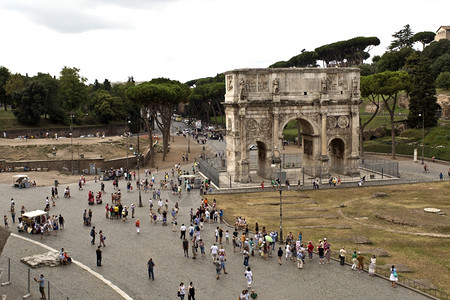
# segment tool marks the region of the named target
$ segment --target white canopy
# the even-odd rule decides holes
[[[30,219],[38,216],[46,215],[48,213],[42,210],[34,210],[36,211],[25,212],[25,213],[21,215]]]

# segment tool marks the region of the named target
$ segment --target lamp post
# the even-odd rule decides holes
[[[140,146],[139,135],[140,129],[139,118],[138,116],[137,123],[137,161],[138,179],[139,184],[138,188],[139,198],[139,202],[138,206],[141,207],[143,207],[141,194],[141,190],[140,171],[140,155],[141,157],[140,150]]]
[[[421,164],[424,165],[424,112],[423,110],[421,114],[419,114],[419,117],[422,116],[422,155]]]
[[[190,141],[189,137],[190,133],[188,131],[187,135],[188,143],[188,147],[187,152],[190,153]]]
[[[279,185],[280,203],[280,236],[279,234],[280,239],[280,243],[284,242],[283,241],[283,235],[282,216],[282,184],[281,177],[282,163],[281,154],[279,150],[274,150],[277,151],[279,156],[278,157],[274,156],[273,161],[273,166],[276,166],[274,165],[279,164],[279,170],[278,179]]]
[[[126,145],[127,153],[126,162],[127,172],[129,169],[128,152],[129,138],[130,136],[129,131],[129,125],[131,122],[129,116],[127,116],[126,119],[125,130],[127,130],[128,128],[128,132],[126,132],[127,135],[126,140],[127,140]],[[130,147],[131,149],[131,145],[130,143]]]
[[[70,125],[70,129],[71,147],[71,172],[73,176],[74,174],[74,161],[73,144],[73,123],[74,113],[72,110],[70,113],[70,121],[71,121]]]

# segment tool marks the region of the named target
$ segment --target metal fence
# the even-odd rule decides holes
[[[216,185],[220,187],[219,175],[219,171],[218,167],[214,166],[217,164],[217,159],[205,159],[199,158],[198,160],[199,166],[199,170]]]
[[[436,288],[427,285],[419,282],[413,279],[408,278],[400,274],[398,276],[398,283],[411,288],[415,289],[439,299],[443,299],[448,300],[450,296],[449,294]],[[390,277],[390,268],[383,268],[376,265],[375,272],[376,274],[383,277],[388,278]],[[352,265],[352,260],[350,256],[346,254],[345,261],[347,264]],[[333,254],[333,259],[340,261],[336,252],[333,253]],[[362,269],[368,272],[369,267],[366,263]]]
[[[8,299],[28,298],[35,294],[34,299],[38,295],[40,296],[38,285],[34,280],[34,278],[39,278],[40,274],[45,274],[45,271],[41,270],[32,269],[20,262],[12,259],[3,255],[0,258],[0,277],[2,288],[1,294],[6,295]],[[46,299],[51,300],[55,299],[58,300],[67,300],[70,298],[63,293],[45,277],[45,288]]]
[[[364,157],[360,159],[360,168],[366,169],[379,174],[395,177],[400,177],[399,170],[399,162],[390,161],[374,158],[366,157]]]

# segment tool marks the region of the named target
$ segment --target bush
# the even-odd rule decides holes
[[[436,81],[436,87],[448,90],[450,89],[450,72],[441,72],[437,78]]]

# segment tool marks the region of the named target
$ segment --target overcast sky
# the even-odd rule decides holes
[[[372,50],[371,55],[383,53],[392,39],[391,35],[409,23],[413,31],[435,31],[442,25],[450,25],[450,0],[390,0],[366,1],[348,0],[336,1],[280,0],[276,1],[260,0],[0,0],[0,63],[14,73],[34,75],[40,72],[58,76],[64,66],[80,68],[80,74],[92,82],[96,79],[102,82],[106,78],[111,81],[126,81],[129,76],[133,76],[137,82],[159,77],[166,77],[184,82],[191,79],[212,76],[228,70],[250,67],[254,68],[267,67],[276,61],[287,60],[304,49],[310,51],[322,45],[359,36],[377,36],[382,44]]]

